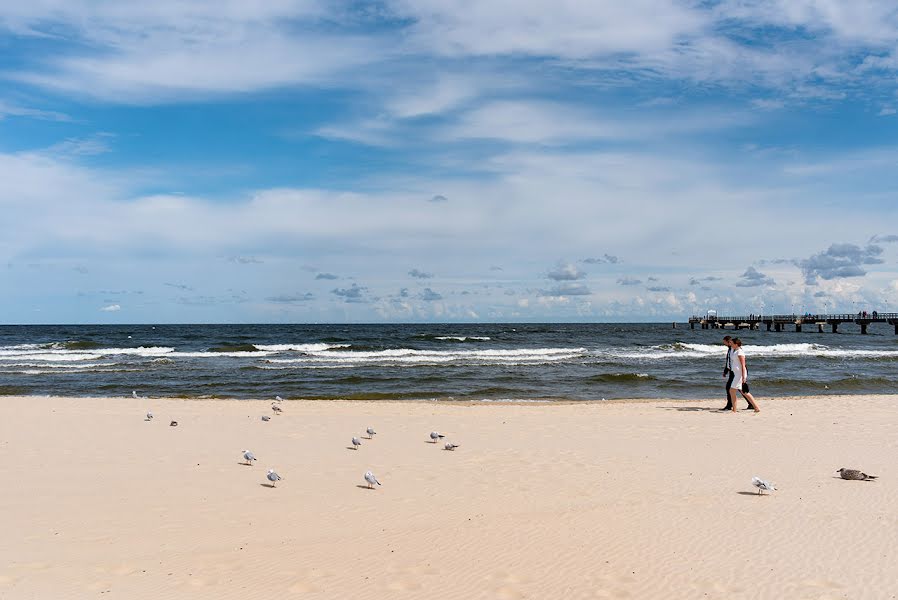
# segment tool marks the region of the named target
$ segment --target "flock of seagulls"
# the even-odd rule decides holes
[[[363,478],[369,489],[374,489],[375,485],[379,486],[383,485],[370,470],[365,472]],[[245,449],[242,451],[243,464],[251,466],[258,460],[251,450]],[[276,487],[276,483],[283,478],[273,469],[269,469],[266,475],[271,487]],[[280,396],[276,396],[270,407],[276,416],[284,413],[279,403],[284,400]],[[436,443],[445,436],[433,430],[430,434],[431,443]],[[353,450],[358,450],[362,443],[360,437],[352,436],[351,441]],[[372,440],[377,433],[375,429],[371,427],[366,428],[367,439]],[[460,446],[447,442],[443,449],[453,451]],[[147,411],[145,421],[152,421],[154,417],[153,411]],[[144,400],[148,398],[137,395],[137,391],[132,391],[132,398]],[[270,416],[262,415],[262,421],[270,421]],[[177,421],[172,420],[170,426],[177,426]]]
[[[868,474],[858,469],[841,468],[836,471],[844,480],[869,481],[876,480],[878,476]],[[754,475],[751,481],[752,486],[758,489],[758,495],[763,495],[764,492],[773,492],[777,489],[774,483]],[[371,471],[366,471],[363,477],[369,489],[382,485]],[[272,469],[268,469],[266,477],[273,488],[282,478]],[[257,459],[251,450],[242,450],[244,464],[251,466]],[[270,407],[276,416],[284,412],[279,403],[283,401],[282,397],[276,396]],[[431,431],[429,435],[430,443],[436,444],[446,436],[436,431]],[[358,450],[362,444],[360,437],[352,436],[351,440],[352,450]],[[453,451],[460,447],[457,443],[445,442],[444,450]],[[371,427],[367,427],[366,431],[369,441],[375,437],[376,431]],[[147,411],[144,421],[152,421],[154,417],[153,411]],[[134,399],[146,399],[146,397],[139,396],[135,390],[131,392]],[[269,415],[264,415],[260,418],[266,422],[270,420]],[[177,426],[177,421],[172,420],[169,426]]]

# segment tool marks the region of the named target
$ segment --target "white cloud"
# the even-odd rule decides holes
[[[121,306],[118,304],[111,304],[100,308],[99,310],[103,312],[117,312],[121,310]]]

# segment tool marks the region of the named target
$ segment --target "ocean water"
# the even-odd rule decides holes
[[[143,395],[161,397],[267,398],[272,397],[323,399],[457,399],[491,401],[518,400],[722,397],[724,349],[719,342],[725,332],[663,324],[291,325],[0,326],[0,394],[91,396]],[[868,336],[844,323],[839,333],[742,331],[752,389],[757,397],[803,394],[895,393],[898,388],[898,337],[891,326],[871,326]]]

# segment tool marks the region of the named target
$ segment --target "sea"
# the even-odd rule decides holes
[[[132,396],[239,399],[282,397],[286,399],[442,400],[539,402],[633,398],[723,398],[722,368],[726,355],[720,338],[727,333],[743,338],[752,391],[759,400],[766,396],[895,393],[898,385],[898,338],[890,325],[872,325],[865,336],[850,324],[841,324],[839,333],[696,330],[668,324],[538,324],[154,325],[0,326],[0,395]]]

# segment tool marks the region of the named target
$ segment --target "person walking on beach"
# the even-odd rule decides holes
[[[747,401],[752,409],[756,412],[760,411],[749,389],[745,354],[742,348],[742,341],[738,338],[734,338],[730,340],[731,349],[730,367],[733,373],[733,377],[732,384],[729,390],[731,406],[733,412],[737,411],[736,393],[737,389]]]
[[[726,406],[719,410],[724,411],[730,410],[732,407],[732,403],[730,395],[731,386],[734,378],[734,374],[731,368],[732,347],[731,342],[732,337],[728,335],[723,337],[723,343],[727,349],[726,357],[723,372],[723,377],[725,381]]]

